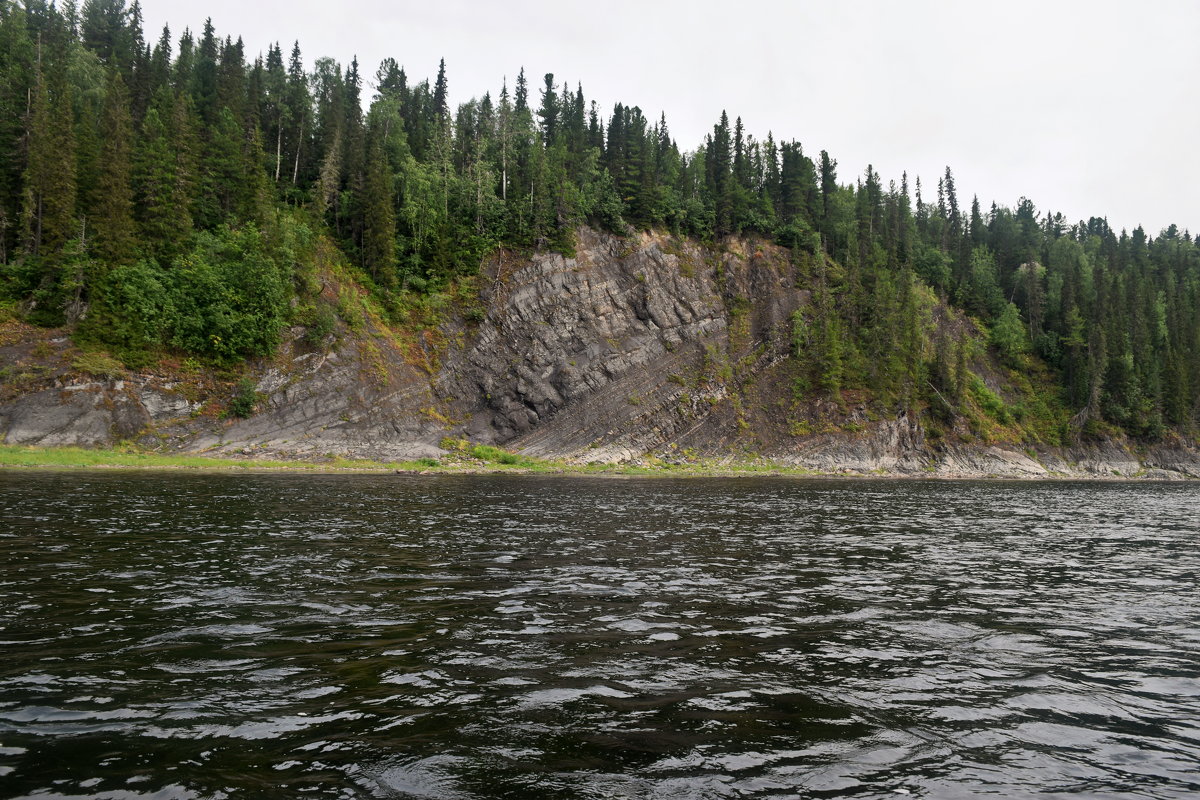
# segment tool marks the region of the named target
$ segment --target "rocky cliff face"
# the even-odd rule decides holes
[[[329,348],[308,346],[298,328],[274,361],[258,365],[259,412],[246,419],[222,419],[205,413],[210,385],[171,372],[84,378],[70,366],[69,343],[63,338],[0,340],[0,356],[18,369],[40,351],[40,372],[0,397],[0,431],[8,443],[102,445],[125,439],[166,450],[311,458],[332,455],[390,459],[437,456],[446,437],[495,444],[533,455],[580,461],[620,462],[646,458],[761,459],[826,473],[1033,477],[1050,475],[1200,477],[1200,456],[1192,447],[1163,445],[1141,454],[1117,442],[1069,449],[929,442],[918,419],[874,419],[852,407],[837,411],[850,424],[820,433],[798,423],[792,389],[796,366],[789,356],[792,314],[809,300],[786,251],[740,242],[717,250],[646,233],[634,241],[583,230],[574,259],[546,253],[523,259],[502,254],[486,266],[478,307],[430,337],[402,339],[371,325]]]
[[[805,292],[797,288],[793,269],[779,253],[712,253],[688,244],[673,246],[647,235],[636,244],[587,232],[582,238],[576,259],[542,255],[503,274],[483,296],[489,312],[468,346],[448,360],[437,384],[441,393],[455,401],[455,409],[470,420],[463,430],[472,439],[491,440],[533,455],[619,462],[675,445],[714,451],[736,438],[728,402],[739,373],[760,372],[787,356],[791,314],[804,300]]]

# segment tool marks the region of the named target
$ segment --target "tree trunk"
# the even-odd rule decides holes
[[[43,197],[39,192],[37,201],[36,224],[36,235],[33,245],[33,253],[35,256],[39,254],[42,237],[43,209]]]
[[[303,115],[300,121],[296,146],[296,153],[294,163],[293,175],[292,180],[294,186],[297,183],[301,149],[303,137],[304,123]]]

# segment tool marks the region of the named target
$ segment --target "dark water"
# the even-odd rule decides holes
[[[0,472],[0,796],[59,798],[467,798],[1100,797],[1200,797],[1200,487],[1177,485],[536,478],[28,473]]]

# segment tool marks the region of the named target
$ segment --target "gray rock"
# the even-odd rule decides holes
[[[441,440],[449,436],[577,462],[631,462],[653,455],[672,461],[698,456],[721,461],[752,455],[817,472],[933,476],[1200,478],[1200,454],[1189,444],[1160,445],[1141,456],[1121,441],[1027,452],[1015,447],[958,444],[932,445],[916,420],[853,418],[854,424],[837,432],[792,435],[786,413],[792,401],[791,317],[811,300],[790,257],[778,249],[735,241],[720,250],[645,233],[630,241],[583,229],[573,258],[541,253],[521,262],[502,255],[485,266],[481,281],[479,324],[448,323],[441,332],[451,344],[440,351],[417,338],[400,344],[389,332],[368,330],[358,338],[345,333],[335,350],[313,352],[296,327],[275,359],[256,368],[256,389],[265,399],[248,419],[223,419],[204,414],[173,385],[150,375],[131,374],[122,382],[48,385],[0,404],[0,433],[11,443],[105,445],[129,437],[183,451],[306,458],[332,455],[392,460],[442,455]]]

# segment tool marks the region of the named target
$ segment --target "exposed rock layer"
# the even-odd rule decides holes
[[[453,323],[440,332],[447,345],[401,342],[378,331],[343,338],[333,349],[310,348],[296,329],[276,360],[258,366],[259,412],[247,419],[221,419],[201,413],[204,398],[178,380],[145,373],[114,379],[83,379],[64,365],[48,371],[39,385],[0,402],[0,433],[8,443],[100,446],[127,439],[168,450],[313,458],[331,455],[386,459],[438,456],[445,437],[497,444],[533,455],[577,461],[621,462],[645,458],[759,459],[826,473],[951,476],[1200,478],[1200,452],[1184,443],[1158,445],[1142,452],[1118,441],[1068,448],[930,442],[917,419],[861,419],[847,430],[810,434],[789,423],[795,362],[789,358],[791,314],[809,300],[785,251],[734,244],[719,250],[645,234],[634,242],[583,230],[575,259],[543,253],[524,260],[500,256],[487,266],[476,324]],[[19,343],[0,350],[14,364],[22,355]]]

